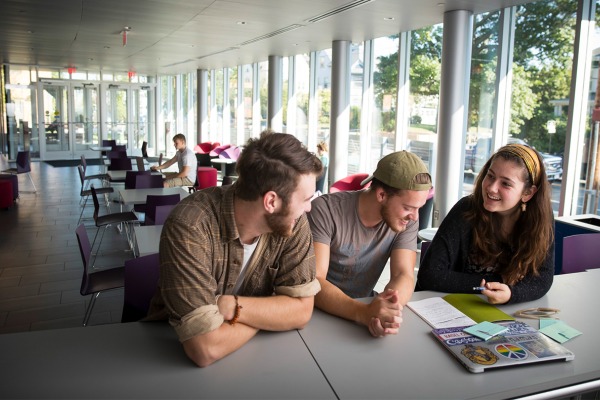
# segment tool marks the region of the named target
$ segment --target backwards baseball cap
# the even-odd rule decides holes
[[[363,186],[375,178],[385,184],[396,189],[403,190],[409,190],[424,191],[432,188],[432,183],[418,183],[415,178],[420,174],[426,174],[430,176],[426,166],[420,158],[414,154],[403,150],[389,154],[380,160],[377,165],[375,172],[361,183]]]

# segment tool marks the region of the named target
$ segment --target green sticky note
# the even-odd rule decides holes
[[[540,319],[539,321],[540,327],[539,325],[540,330],[557,322],[559,321],[555,319],[546,318],[544,319]]]
[[[477,324],[463,329],[463,331],[472,335],[480,338],[484,340],[487,340],[507,330],[507,327],[497,324],[486,321]]]
[[[540,329],[539,331],[547,336],[560,343],[563,343],[583,333],[571,327],[562,321],[556,321],[556,322],[545,327]]]

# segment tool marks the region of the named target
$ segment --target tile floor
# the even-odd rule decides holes
[[[53,167],[43,162],[32,162],[32,177],[37,188],[37,193],[20,193],[20,197],[12,208],[0,210],[0,333],[27,331],[81,326],[88,301],[92,296],[82,297],[79,292],[83,269],[75,232],[80,211],[80,182],[76,167]],[[122,265],[125,260],[132,257],[131,252],[127,252],[127,243],[124,236],[111,226],[106,233],[102,245],[103,251],[95,264],[100,267]],[[123,289],[102,293],[97,300],[89,324],[93,325],[120,322],[123,299]],[[30,180],[24,175],[19,175],[20,190],[32,190]],[[85,223],[91,241],[97,229],[90,217]],[[84,216],[91,217],[94,205],[89,199]],[[0,156],[0,170],[9,167],[4,156]],[[97,167],[89,166],[88,174],[99,172]],[[117,211],[117,205],[113,203],[111,211]],[[103,206],[100,213],[107,212]]]

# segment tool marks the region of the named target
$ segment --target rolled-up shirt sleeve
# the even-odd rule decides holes
[[[177,214],[167,221],[163,228],[160,245],[161,274],[160,281],[161,296],[168,316],[169,322],[174,328],[182,342],[196,335],[204,334],[216,329],[222,324],[224,319],[216,303],[217,283],[212,274],[212,256],[211,251],[213,234],[206,232],[207,226],[181,219]]]

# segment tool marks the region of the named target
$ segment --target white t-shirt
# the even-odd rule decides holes
[[[186,147],[186,148],[183,152],[177,151],[176,156],[177,154],[177,160],[179,171],[182,171],[184,166],[189,166],[190,168],[188,172],[187,177],[191,182],[195,182],[196,178],[197,170],[197,159],[195,153],[191,149]]]

